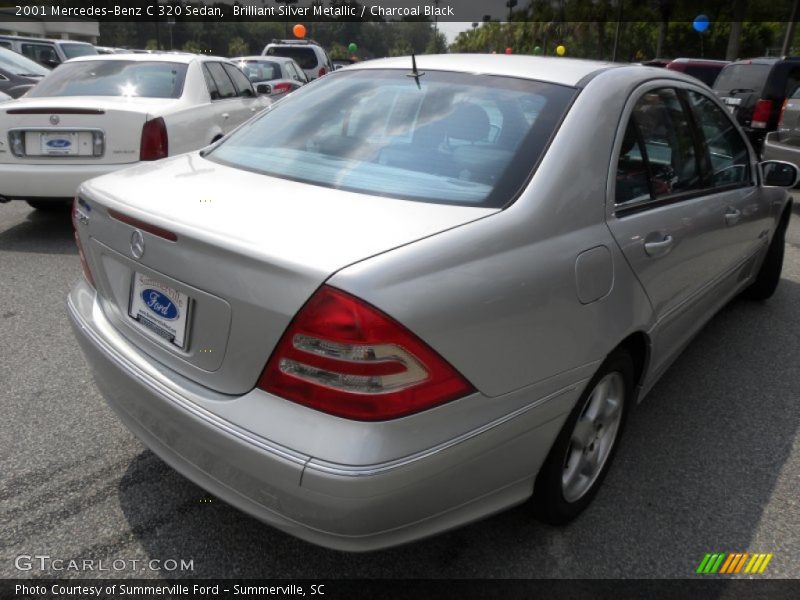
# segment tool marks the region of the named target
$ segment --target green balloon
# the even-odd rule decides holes
[[[356,53],[358,49],[358,48],[357,44],[353,43],[350,43],[348,47],[348,51],[352,54]]]
[[[537,46],[535,46],[533,50],[534,55],[538,55],[542,53],[542,51],[541,47]]]

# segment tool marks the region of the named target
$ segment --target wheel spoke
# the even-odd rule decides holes
[[[593,422],[596,420],[608,398],[609,384],[608,379],[602,379],[597,385],[592,393],[588,406],[584,414],[585,418]]]
[[[581,419],[576,425],[571,438],[571,442],[575,448],[582,450],[590,444],[593,438],[595,429],[593,423],[587,420]]]

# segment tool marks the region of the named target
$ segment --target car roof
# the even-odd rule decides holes
[[[229,60],[234,61],[244,61],[248,60],[257,61],[266,61],[283,63],[290,62],[294,62],[294,59],[290,57],[275,56],[259,55],[253,55],[249,56],[242,56],[230,58]]]
[[[84,41],[68,39],[57,39],[34,37],[12,35],[0,34],[0,39],[8,39],[13,40],[46,43],[61,44],[65,43],[85,45],[92,46],[92,44]]]
[[[729,64],[729,61],[722,60],[718,60],[699,58],[677,58],[670,61],[673,63],[677,63],[686,64],[690,63],[695,65],[712,66],[723,66]]]
[[[498,75],[528,79],[572,86],[576,86],[586,77],[608,69],[622,67],[620,63],[605,62],[557,57],[546,57],[523,55],[489,54],[443,54],[441,55],[421,55],[415,57],[419,70],[455,71],[469,73]],[[411,56],[371,60],[357,63],[346,69],[404,69],[410,71],[412,65]]]
[[[107,54],[83,56],[74,58],[68,61],[71,63],[76,62],[103,61],[123,61],[146,62],[190,63],[197,60],[213,60],[228,61],[225,58],[193,54],[178,53],[172,54],[167,53],[149,54],[135,53],[131,52],[124,54]]]

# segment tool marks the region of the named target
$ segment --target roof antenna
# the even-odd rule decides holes
[[[425,72],[418,71],[414,52],[412,51],[411,55],[412,61],[412,73],[406,75],[414,78],[417,85],[418,89],[421,89],[419,78],[425,75]]]

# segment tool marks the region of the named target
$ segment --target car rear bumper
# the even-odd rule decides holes
[[[771,132],[766,137],[762,153],[762,160],[779,160],[792,163],[800,168],[800,147],[783,143],[778,138],[778,132]]]
[[[230,504],[279,529],[316,544],[347,551],[371,550],[415,540],[480,518],[525,500],[532,493],[534,478],[585,381],[580,382],[486,426],[443,444],[394,461],[359,466],[335,464],[282,447],[190,401],[203,388],[157,365],[125,341],[106,320],[92,288],[82,279],[73,289],[66,304],[76,336],[94,372],[97,386],[124,424],[148,447],[181,474]],[[219,396],[208,389],[209,396]]]
[[[43,164],[0,163],[0,195],[12,199],[70,199],[74,197],[80,184],[92,178],[97,177],[131,166],[137,163],[84,165],[56,164],[51,165]]]

